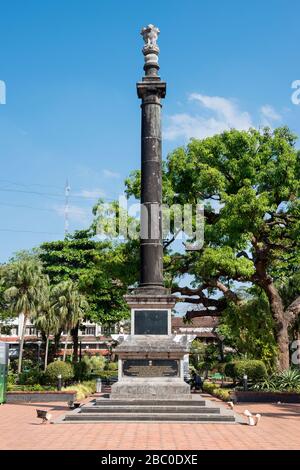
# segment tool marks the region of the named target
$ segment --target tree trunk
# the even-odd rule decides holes
[[[285,370],[289,368],[289,338],[288,329],[290,322],[284,308],[282,299],[275,285],[271,276],[267,272],[267,263],[269,248],[265,247],[261,248],[258,243],[254,237],[253,244],[255,248],[255,263],[256,273],[254,276],[255,281],[261,286],[267,295],[272,316],[275,324],[274,333],[278,348],[277,363],[277,369],[280,371]]]
[[[46,339],[45,354],[44,367],[44,371],[46,371],[48,361],[48,357],[49,343],[49,337],[48,335]]]
[[[275,324],[275,330],[274,332],[278,348],[278,352],[277,365],[278,370],[285,370],[289,368],[289,333],[288,335],[289,322],[286,317],[285,314],[283,303],[278,291],[275,286],[274,283],[269,281],[266,283],[264,283],[264,289],[268,297],[270,308]]]
[[[77,323],[77,324],[71,331],[72,338],[73,342],[73,363],[77,363],[78,361],[78,354],[79,342],[78,337],[79,327],[79,323]]]
[[[18,369],[18,375],[20,375],[22,371],[22,361],[23,355],[24,343],[26,328],[27,314],[26,316],[24,312],[24,319],[22,328],[21,339],[19,348],[19,352]]]
[[[54,347],[53,356],[56,356],[59,349],[59,347],[61,336],[62,331],[60,330],[56,335],[55,333],[54,340]]]
[[[63,360],[64,362],[66,361],[67,347],[70,334],[69,330],[68,329],[66,336],[64,350],[63,356]]]

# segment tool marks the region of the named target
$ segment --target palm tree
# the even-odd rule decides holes
[[[59,316],[57,311],[50,302],[52,301],[51,290],[49,280],[47,280],[44,291],[44,295],[43,302],[39,309],[37,316],[35,318],[35,324],[37,328],[41,331],[46,339],[45,344],[44,372],[46,370],[48,362],[48,356],[50,335],[54,335],[58,332],[61,325],[63,319]]]
[[[35,316],[42,301],[44,290],[45,280],[45,276],[42,271],[42,265],[38,260],[26,259],[14,262],[6,266],[4,277],[4,281],[6,288],[4,292],[4,297],[7,302],[9,308],[15,316],[23,314],[23,322],[19,352],[18,373],[19,375],[22,370],[22,361],[27,320]]]
[[[63,358],[63,361],[66,361],[67,347],[72,327],[73,328],[81,321],[84,316],[84,314],[88,307],[88,304],[84,296],[80,294],[75,283],[70,280],[59,283],[53,287],[52,292],[53,300],[54,298],[53,308],[56,313],[61,319],[61,323],[67,332],[65,343]]]

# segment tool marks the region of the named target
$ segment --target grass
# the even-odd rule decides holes
[[[92,380],[90,381],[86,381],[76,384],[65,387],[62,388],[63,391],[76,391],[77,393],[77,397],[76,395],[77,400],[82,400],[96,392],[96,381]]]
[[[82,400],[88,396],[89,396],[96,392],[96,380],[90,380],[88,381],[84,381],[80,383],[70,385],[62,388],[62,391],[77,391],[77,400]],[[39,392],[46,391],[55,391],[58,389],[54,386],[49,386],[51,385],[46,386],[37,384],[33,385],[22,385],[8,384],[7,391],[22,391],[26,392],[33,391]]]

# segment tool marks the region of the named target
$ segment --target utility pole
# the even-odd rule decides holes
[[[70,189],[71,189],[67,178],[65,186],[65,198],[64,217],[64,233],[65,237],[66,237],[69,231],[69,197]]]

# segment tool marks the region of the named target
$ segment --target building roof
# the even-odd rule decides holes
[[[82,342],[82,344],[89,343],[98,343],[107,342],[111,341],[111,338],[109,337],[104,336],[100,335],[101,336],[83,335],[85,336],[79,336],[79,342]],[[19,343],[20,341],[20,337],[16,335],[1,335],[0,333],[0,341],[4,342],[13,343]],[[27,335],[23,338],[25,342],[35,343],[43,338],[39,337],[35,336],[37,335]],[[60,339],[60,342],[64,342],[66,339],[66,335],[62,335]],[[70,337],[69,336],[69,340],[70,344],[72,342],[72,338]],[[53,336],[51,336],[50,339],[53,339]]]
[[[97,354],[102,356],[106,356],[110,355],[110,351],[107,349],[89,348],[90,349],[86,349],[82,350],[82,356],[86,355],[90,355]],[[59,356],[63,356],[64,354],[64,350],[62,349],[57,352],[58,357]],[[68,349],[66,352],[67,355],[72,355],[72,350]]]
[[[219,325],[219,321],[218,317],[208,316],[204,316],[202,317],[197,317],[188,322],[184,322],[183,317],[173,317],[172,320],[172,329],[181,328],[187,329],[200,328],[215,328]]]
[[[205,332],[199,332],[195,331],[195,333],[197,336],[197,338],[218,338],[217,334],[211,331]]]

